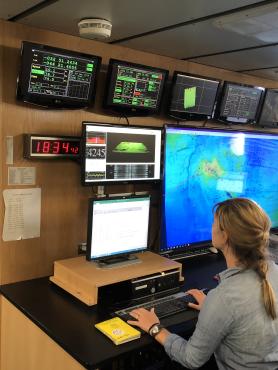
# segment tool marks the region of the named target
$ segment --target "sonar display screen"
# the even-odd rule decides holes
[[[165,81],[168,72],[164,70],[154,68],[140,65],[112,60],[110,63],[110,74],[111,78],[108,79],[109,83],[107,97],[106,106],[118,107],[143,110],[148,111],[157,111],[159,108]]]
[[[83,145],[82,182],[89,185],[93,183],[102,182],[120,182],[141,181],[160,180],[160,162],[161,140],[161,129],[129,126],[130,127],[121,126],[99,125],[91,123],[84,123],[82,137]]]
[[[179,114],[182,118],[182,114],[185,114],[185,117],[190,114],[198,116],[211,116],[213,112],[217,93],[220,81],[216,80],[208,79],[202,77],[187,75],[177,72],[175,72],[173,86],[172,95],[170,103],[170,113],[175,115]]]

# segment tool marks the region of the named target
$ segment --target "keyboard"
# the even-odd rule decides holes
[[[183,292],[179,292],[168,296],[163,298],[155,299],[151,300],[151,301],[136,305],[125,308],[114,312],[115,315],[121,318],[126,321],[129,320],[134,320],[134,318],[128,314],[133,310],[139,308],[144,308],[148,310],[154,307],[155,313],[159,319],[176,314],[176,313],[181,312],[187,310],[188,302],[195,303],[197,302],[192,295]]]

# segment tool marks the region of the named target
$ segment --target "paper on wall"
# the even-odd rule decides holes
[[[41,206],[41,188],[30,188],[28,189],[7,189],[3,191],[3,195],[5,207],[5,213],[2,237],[4,241],[20,240],[22,239],[35,238],[40,236]]]

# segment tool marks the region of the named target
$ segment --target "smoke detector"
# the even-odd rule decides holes
[[[86,19],[80,20],[78,24],[79,32],[80,36],[86,38],[100,40],[104,41],[103,40],[107,39],[111,36],[112,24],[110,21],[102,19],[96,18],[88,18]]]

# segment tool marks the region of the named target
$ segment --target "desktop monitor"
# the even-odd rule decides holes
[[[18,79],[17,92],[17,98],[26,102],[31,103],[50,108],[82,108],[92,105],[95,93],[97,73],[101,62],[101,58],[96,56],[53,47],[45,45],[32,43],[23,41],[21,52],[21,67]]]
[[[264,88],[260,87],[252,86],[230,82],[225,81],[222,91],[221,98],[218,104],[216,112],[216,116],[219,120],[227,123],[242,124],[256,123],[261,102],[264,92]]]
[[[105,99],[104,100],[104,107],[127,114],[133,114],[146,115],[156,113],[159,111],[161,104],[162,97],[165,84],[168,75],[168,71],[160,68],[147,66],[113,59],[110,59],[107,76]]]
[[[278,231],[278,163],[277,159],[278,147],[278,135],[253,131],[218,130],[214,129],[193,128],[167,125],[165,129],[165,148],[163,194],[163,209],[161,253],[180,254],[211,245],[211,227],[213,219],[212,209],[215,204],[229,198],[240,197],[251,198],[264,208],[271,220],[274,232]]]
[[[90,122],[83,122],[81,146],[82,147],[81,164],[81,172],[82,184],[91,186],[95,184],[103,184],[137,182],[154,182],[160,180],[161,146],[161,138],[162,132],[161,128],[153,127],[118,125],[98,124]]]
[[[278,90],[276,89],[267,89],[264,101],[258,122],[258,126],[269,127],[278,128]]]
[[[193,75],[186,73],[175,71],[173,77],[172,87],[169,102],[168,111],[169,115],[178,119],[191,120],[209,119],[213,116],[217,94],[219,89],[220,81],[218,80],[201,76]]]
[[[148,245],[149,221],[150,207],[150,195],[138,196],[133,196],[90,199],[89,204],[87,238],[87,260],[92,260],[97,261],[104,265],[124,262],[131,263],[141,262],[133,254],[137,252],[147,251]]]

